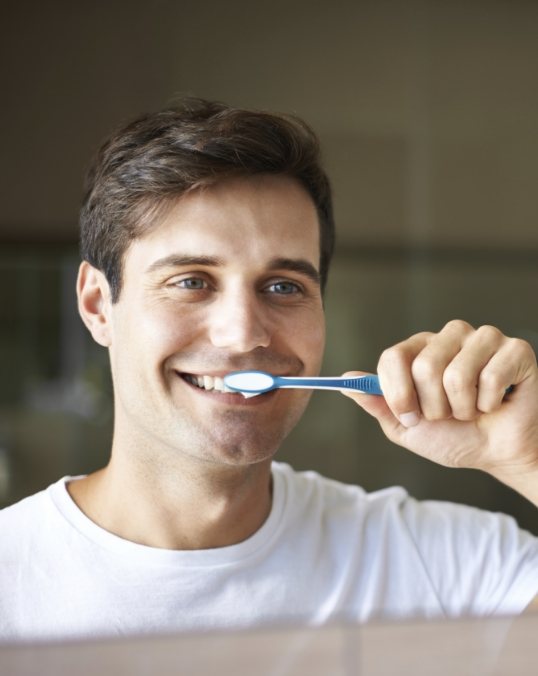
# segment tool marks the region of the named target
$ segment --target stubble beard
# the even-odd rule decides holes
[[[163,416],[163,402],[153,401],[154,406],[140,407],[140,401],[120,401],[115,397],[115,416],[113,448],[150,472],[196,471],[196,466],[231,467],[246,466],[268,461],[274,457],[282,443],[301,418],[310,400],[311,392],[304,390],[286,391],[284,402],[280,400],[280,405],[272,407],[272,413],[262,413],[260,406],[257,411],[239,407],[205,415],[203,410],[182,409],[171,401],[166,405],[167,411]],[[275,396],[283,396],[282,392]]]
[[[301,417],[307,404],[306,400],[302,407],[298,407],[271,425],[257,425],[255,416],[249,411],[227,411],[220,413],[218,421],[203,423],[191,420],[180,420],[181,433],[177,436],[182,438],[177,450],[205,463],[233,466],[249,465],[270,460],[274,457],[284,440],[295,426]]]

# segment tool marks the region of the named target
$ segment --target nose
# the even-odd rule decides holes
[[[262,304],[254,292],[242,291],[235,292],[223,295],[212,303],[209,321],[209,335],[211,342],[215,347],[222,348],[239,353],[245,353],[260,347],[268,347],[271,341],[271,336],[268,319],[264,312]]]

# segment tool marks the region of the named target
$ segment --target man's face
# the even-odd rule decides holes
[[[319,224],[314,204],[301,185],[284,176],[262,176],[245,179],[232,179],[180,198],[162,222],[132,244],[125,253],[120,301],[110,307],[110,353],[115,396],[115,445],[127,445],[149,457],[184,454],[199,461],[232,465],[249,464],[270,458],[301,416],[310,394],[303,390],[278,390],[252,398],[212,390],[212,380],[234,370],[259,369],[282,375],[307,375],[319,373],[324,345],[324,319],[319,282]]]

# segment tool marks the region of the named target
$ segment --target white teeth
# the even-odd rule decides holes
[[[223,378],[206,375],[186,375],[186,379],[193,384],[203,389],[210,391],[215,390],[217,391],[230,393],[234,391],[225,386],[224,383]]]

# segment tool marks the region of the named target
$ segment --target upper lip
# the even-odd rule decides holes
[[[175,371],[180,374],[201,375],[207,375],[215,377],[222,377],[232,372],[255,371],[261,371],[270,373],[274,375],[284,376],[287,375],[296,375],[289,372],[285,373],[274,369],[270,367],[254,365],[242,365],[240,366],[233,366],[223,369],[204,369],[203,367],[195,369],[195,368],[190,369],[174,367]]]
[[[230,373],[241,371],[262,371],[270,373],[275,376],[282,377],[293,375],[288,373],[277,373],[264,368],[254,367],[244,367],[242,368],[232,368],[225,370],[212,371],[196,370],[181,370],[175,369],[179,375],[207,376],[223,378]]]

